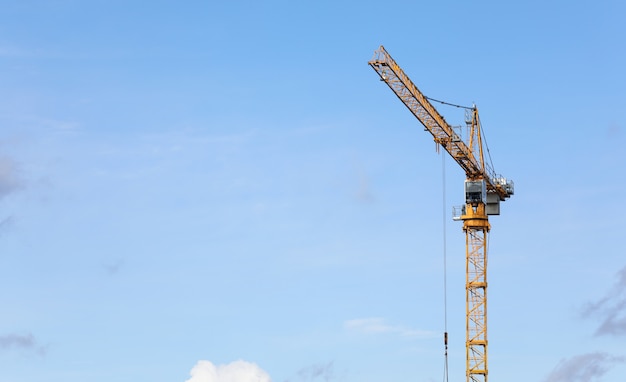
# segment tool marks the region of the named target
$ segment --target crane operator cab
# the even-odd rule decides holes
[[[485,213],[488,215],[500,215],[500,197],[494,192],[487,192],[485,180],[465,180],[465,192],[466,204],[461,207],[460,211],[455,211],[453,217],[454,220],[460,220],[462,215],[466,215],[466,206],[471,205],[475,208],[479,203],[483,203],[485,206]],[[510,185],[512,190],[512,181]]]
[[[470,204],[475,205],[479,203],[487,204],[487,197],[486,182],[483,180],[465,180],[465,188],[466,204]]]

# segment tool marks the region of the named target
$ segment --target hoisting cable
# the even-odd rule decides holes
[[[445,157],[446,155],[442,154],[442,208],[443,250],[443,284],[444,295],[443,297],[444,303],[444,369],[443,382],[448,382],[448,343],[447,320],[447,270],[446,225],[446,188]]]

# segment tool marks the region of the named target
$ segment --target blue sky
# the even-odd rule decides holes
[[[0,382],[151,381],[232,382],[270,381],[440,381],[443,374],[443,195],[446,209],[462,203],[464,175],[452,160],[437,153],[431,137],[366,64],[381,43],[426,95],[453,103],[478,106],[495,169],[516,182],[516,193],[491,220],[489,264],[489,359],[491,380],[559,382],[622,382],[626,371],[626,262],[621,225],[625,202],[626,89],[625,6],[619,1],[435,2],[153,1],[3,0],[0,21],[0,285]],[[447,301],[451,380],[464,379],[464,234],[446,211]],[[464,117],[457,109],[436,105],[451,124],[461,123]]]

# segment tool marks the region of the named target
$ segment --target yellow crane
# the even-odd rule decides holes
[[[430,102],[428,98],[420,91],[381,45],[368,63],[395,94],[432,135],[437,145],[443,147],[465,172],[465,205],[454,210],[454,220],[463,220],[463,230],[466,236],[466,382],[487,382],[488,372],[487,356],[488,352],[487,327],[487,237],[490,227],[488,215],[499,215],[499,204],[514,194],[514,182],[494,172],[493,167],[485,162],[480,121],[476,107],[467,108],[465,121],[469,132],[466,143],[454,128],[450,126]],[[447,345],[447,332],[444,337]]]

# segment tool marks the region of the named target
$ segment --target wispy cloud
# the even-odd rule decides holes
[[[618,357],[604,353],[595,352],[597,353],[591,353],[579,355],[566,359],[561,360],[555,368],[544,380],[544,382],[589,382],[597,380],[605,374],[612,367],[617,364],[626,362],[625,357]]]
[[[103,267],[108,274],[111,275],[117,274],[124,264],[124,260],[122,259],[118,259],[113,262],[103,263]]]
[[[0,350],[17,350],[32,351],[40,355],[45,355],[47,348],[38,344],[34,336],[30,333],[25,335],[16,334],[12,333],[7,335],[0,336]]]
[[[395,334],[404,337],[431,338],[437,335],[436,333],[429,331],[413,329],[400,325],[394,325],[388,324],[383,318],[375,317],[370,318],[361,318],[348,320],[344,322],[344,329],[365,333],[380,334]]]
[[[588,303],[583,309],[583,317],[593,316],[601,318],[601,324],[596,330],[596,335],[622,335],[626,334],[626,266],[622,270],[617,273],[617,281],[613,288],[607,292],[605,296],[597,301]]]
[[[62,120],[48,117],[31,116],[27,118],[31,123],[37,125],[47,129],[50,131],[57,133],[70,133],[78,131],[80,129],[80,125],[78,122],[66,120]]]
[[[0,220],[0,236],[6,231],[10,229],[13,225],[15,223],[15,219],[12,215]]]
[[[18,168],[17,164],[11,159],[7,157],[0,157],[0,200],[13,192],[21,187],[23,183],[19,175]]]
[[[31,50],[27,50],[23,48],[18,47],[14,45],[8,45],[4,42],[0,47],[0,57],[7,58],[13,58],[34,57],[41,53]]]
[[[366,203],[371,203],[377,200],[376,199],[371,190],[370,182],[368,177],[366,173],[361,169],[358,174],[358,179],[359,181],[357,190],[356,195],[358,201]]]
[[[616,123],[611,123],[613,124],[610,124],[606,132],[606,136],[609,140],[613,141],[621,137],[622,132],[622,128]]]
[[[191,377],[185,382],[271,382],[270,376],[256,364],[240,360],[223,365],[214,365],[211,361],[201,360],[193,367],[190,373]]]
[[[303,368],[298,371],[297,376],[297,381],[313,381],[317,380],[322,381],[331,381],[334,377],[334,363],[332,360],[331,362],[325,363],[314,364]]]

